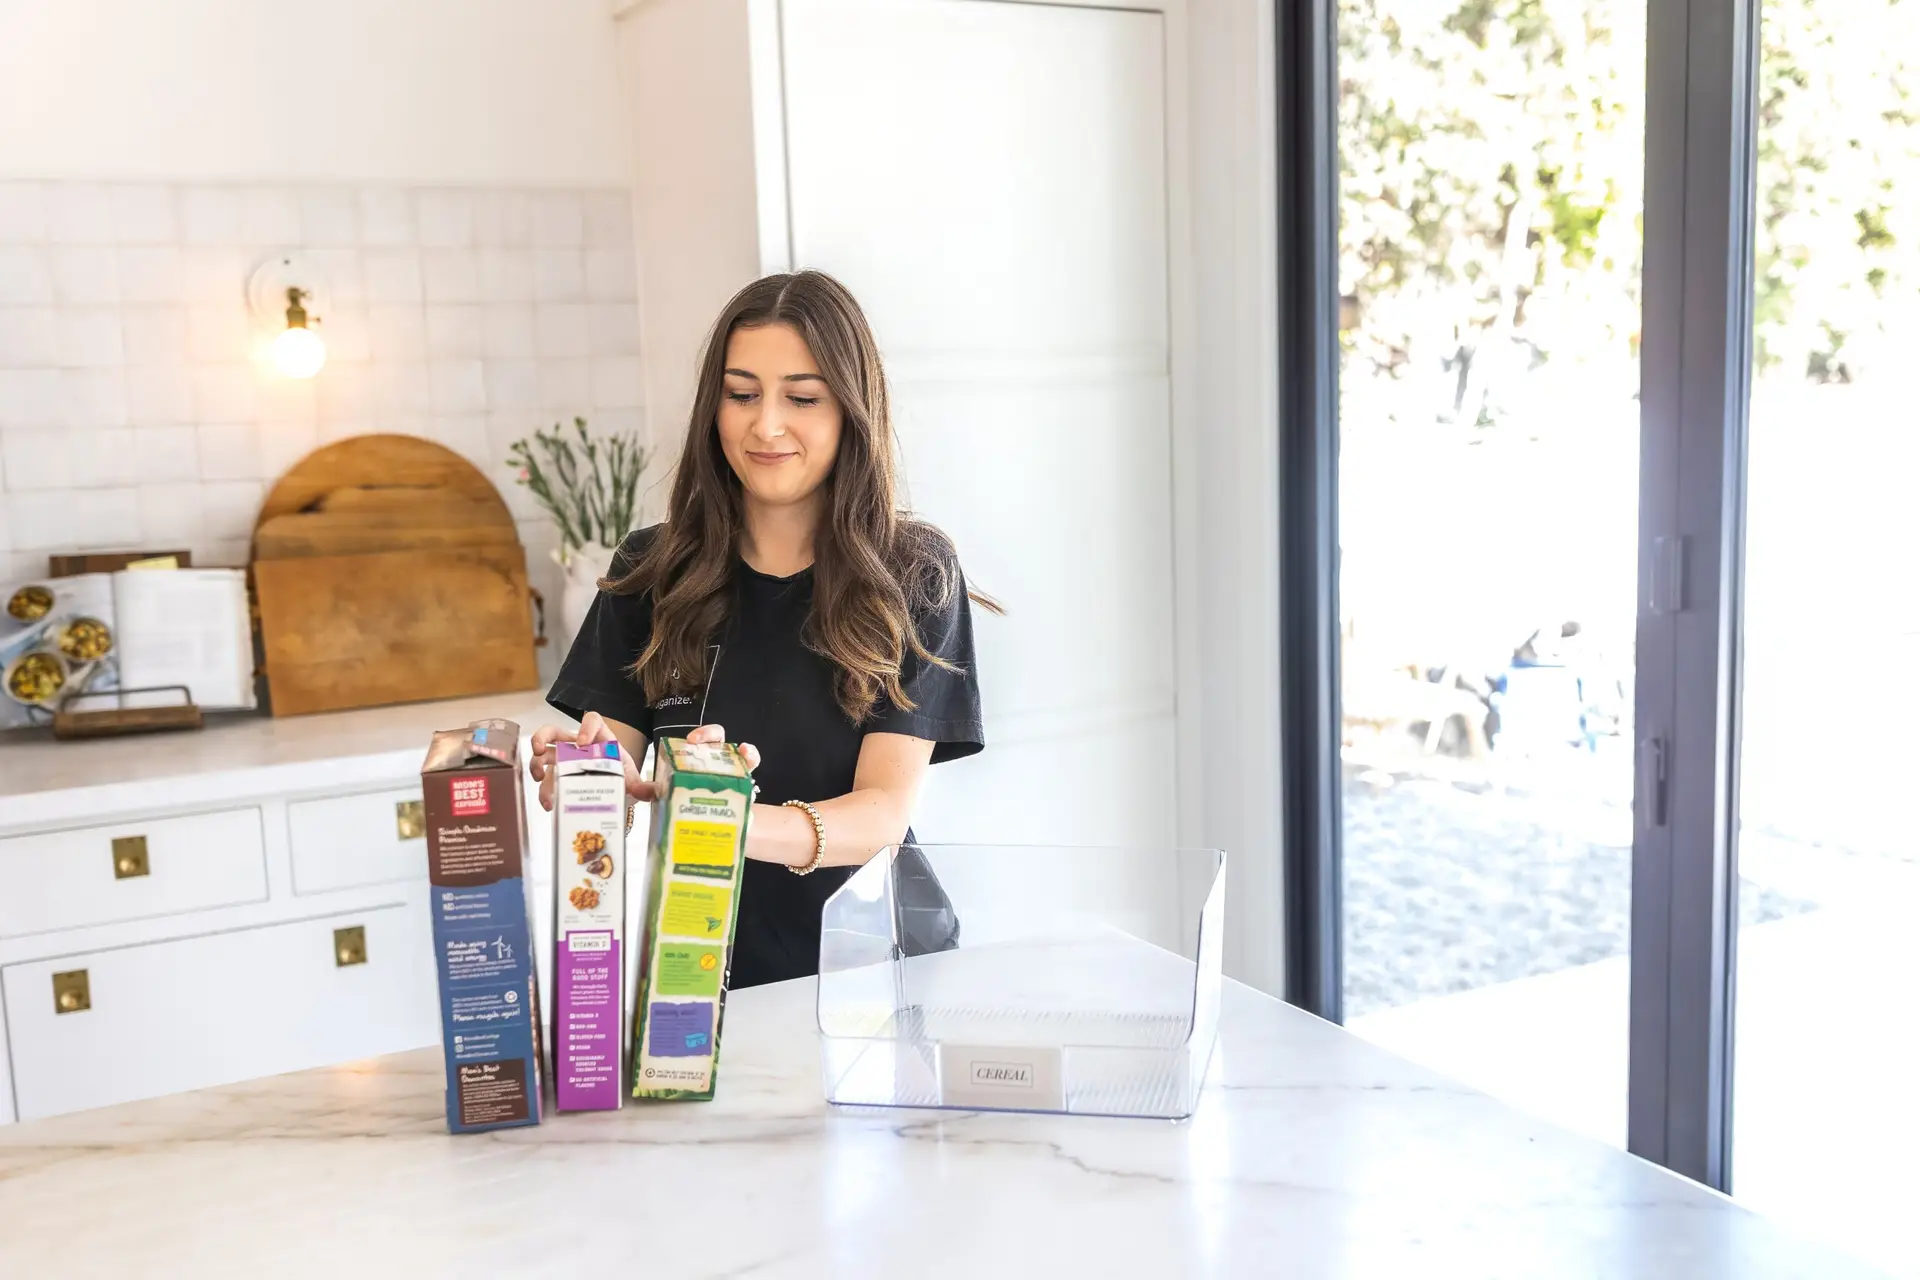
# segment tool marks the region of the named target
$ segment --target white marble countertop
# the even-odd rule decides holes
[[[1566,1133],[1396,1058],[1336,1027],[1229,983],[1209,1091],[1189,1123],[929,1112],[836,1111],[821,1101],[810,980],[737,993],[730,999],[718,1100],[555,1117],[540,1127],[456,1138],[445,1134],[437,1049],[0,1128],[0,1275],[509,1277],[950,1276],[1630,1277],[1634,1280],[1859,1276],[1865,1268],[1805,1243],[1720,1196],[1596,1142]]]
[[[566,719],[546,706],[542,692],[523,692],[286,718],[236,714],[213,716],[205,730],[64,742],[41,733],[0,734],[0,832],[69,822],[92,814],[215,802],[242,795],[378,783],[416,771],[432,732],[494,715],[516,721],[526,730]]]

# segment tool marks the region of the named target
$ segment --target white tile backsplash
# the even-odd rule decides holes
[[[124,373],[121,368],[67,369],[58,371],[62,419],[68,428],[126,425],[128,420]]]
[[[0,451],[10,486],[18,492],[39,489],[65,489],[72,485],[71,451],[68,444],[68,432],[60,428],[12,426],[0,430]]]
[[[631,246],[625,248],[589,250],[584,256],[584,270],[586,297],[595,302],[637,302],[637,281],[635,257]]]
[[[425,322],[423,307],[389,304],[376,304],[369,307],[367,313],[367,330],[371,356],[377,363],[418,362],[426,359]]]
[[[181,292],[182,275],[181,254],[177,247],[164,245],[121,246],[117,252],[117,271],[120,301],[124,304],[159,304],[176,302]]]
[[[42,185],[37,183],[0,181],[0,244],[32,245],[43,242],[46,235],[46,219]]]
[[[632,355],[640,350],[639,310],[636,302],[620,303],[593,303],[587,307],[590,354],[596,356]]]
[[[55,312],[52,308],[34,307],[0,307],[0,357],[13,366],[21,368],[47,367],[55,364]]]
[[[424,300],[421,256],[419,251],[411,248],[369,249],[363,257],[363,270],[366,296],[369,302],[376,304],[421,304]]]
[[[564,192],[544,192],[534,195],[532,202],[532,226],[533,244],[542,247],[580,247],[585,243],[583,201],[581,196]]]
[[[151,425],[132,428],[132,449],[139,481],[144,485],[151,483],[195,480],[201,476],[198,447],[198,430],[192,425]]]
[[[178,242],[179,225],[174,191],[169,187],[157,184],[120,184],[110,189],[110,199],[115,242],[121,246],[170,245]]]
[[[0,428],[45,426],[62,420],[63,402],[58,372],[51,369],[0,369]]]
[[[297,193],[286,189],[251,189],[240,192],[240,239],[245,244],[284,249],[296,246],[301,242],[302,218]]]
[[[588,335],[588,314],[586,305],[575,303],[537,305],[534,314],[534,353],[541,357],[585,357],[590,349]]]
[[[49,249],[48,263],[56,301],[62,304],[85,305],[118,305],[122,300],[117,260],[114,252],[103,252],[96,246],[69,246]]]
[[[203,517],[204,495],[202,485],[197,481],[166,483],[142,483],[137,490],[142,536],[153,549],[184,545],[191,548],[200,542],[204,530]]]
[[[55,300],[52,279],[44,251],[40,248],[22,245],[12,246],[0,245],[0,306],[9,305],[43,306],[52,304]]]
[[[262,478],[258,429],[250,424],[202,425],[196,427],[202,477],[207,480],[246,480]]]
[[[403,190],[383,189],[363,189],[358,194],[361,242],[371,246],[393,246],[418,244],[415,228],[411,193]]]
[[[133,432],[128,427],[72,430],[64,433],[70,456],[71,482],[80,489],[134,484],[139,476],[133,449]]]
[[[474,245],[474,196],[470,192],[450,190],[427,190],[418,193],[416,208],[420,244],[429,248],[466,248]]]
[[[181,238],[185,244],[197,246],[227,246],[241,243],[241,192],[231,188],[211,186],[186,188],[180,191],[178,204]]]
[[[532,302],[535,295],[535,268],[533,251],[521,248],[487,248],[478,250],[481,288],[488,300],[495,302]]]
[[[436,360],[429,367],[432,409],[436,417],[443,418],[454,415],[469,415],[483,412],[487,406],[482,363],[476,359],[462,360]]]
[[[533,252],[533,299],[540,302],[555,303],[581,302],[586,298],[584,279],[584,253],[577,249],[538,249]]]
[[[165,366],[184,375],[188,361],[187,310],[177,306],[141,306],[123,308],[121,313],[123,348],[129,366]]]
[[[479,303],[486,297],[481,286],[478,252],[469,248],[430,248],[422,251],[422,275],[426,300],[430,303]]]
[[[62,368],[116,368],[126,363],[122,340],[121,313],[117,307],[65,308],[56,314],[56,363]]]
[[[485,364],[485,379],[491,407],[498,410],[523,411],[540,406],[539,363],[531,359],[489,359]]]
[[[111,190],[104,185],[87,183],[49,183],[44,187],[47,222],[46,241],[51,244],[109,245],[115,243]]]
[[[479,305],[440,305],[428,304],[425,316],[427,351],[430,359],[477,358],[485,354],[483,319],[484,311]]]
[[[591,362],[585,358],[542,360],[539,365],[539,391],[542,404],[548,411],[565,416],[585,412],[592,395]]]
[[[300,244],[310,250],[355,247],[361,243],[358,193],[342,189],[306,189],[298,194],[300,217]]]
[[[243,562],[263,489],[313,448],[368,431],[410,433],[438,441],[469,459],[502,489],[531,549],[552,540],[536,506],[504,466],[508,443],[580,413],[602,429],[637,429],[642,365],[629,199],[624,192],[327,186],[0,181],[0,571],[38,572],[48,551],[179,544],[205,563]],[[284,380],[265,356],[275,325],[250,313],[247,280],[271,252],[300,250],[321,276],[316,328],[328,345],[328,362],[312,381]]]
[[[255,420],[256,398],[256,373],[252,366],[236,362],[195,366],[193,373],[193,397],[195,418],[198,423],[231,424],[250,423]],[[203,451],[203,467],[216,464]]]
[[[197,420],[192,367],[184,364],[131,365],[125,372],[125,382],[128,420],[138,426],[155,427],[191,424]]]

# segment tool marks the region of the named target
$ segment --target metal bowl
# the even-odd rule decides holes
[[[69,683],[70,672],[67,664],[58,652],[45,649],[36,649],[20,655],[6,666],[4,677],[6,695],[21,705],[47,707],[56,702]]]

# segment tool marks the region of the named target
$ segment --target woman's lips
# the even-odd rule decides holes
[[[748,451],[746,456],[751,460],[762,465],[776,465],[796,456],[793,452],[772,453]]]

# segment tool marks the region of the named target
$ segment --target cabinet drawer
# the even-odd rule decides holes
[[[261,811],[251,808],[161,818],[0,839],[0,938],[11,937],[266,900],[267,891]]]
[[[427,869],[420,787],[294,802],[288,805],[289,837],[295,893],[310,894],[372,884],[426,878]]]
[[[427,917],[421,907],[401,905],[311,920],[15,965],[0,969],[19,1117],[23,1120],[437,1044],[439,1035]],[[357,929],[358,939],[335,931]]]

